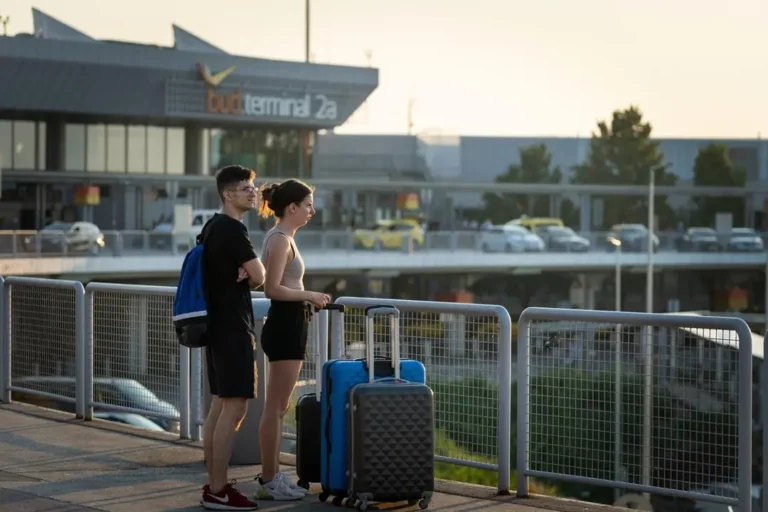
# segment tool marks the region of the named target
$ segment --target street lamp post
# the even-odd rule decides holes
[[[614,465],[615,481],[623,481],[622,458],[622,354],[621,324],[617,324],[615,329],[614,362],[615,366],[614,373],[615,381],[614,414]],[[610,237],[609,242],[615,246],[616,259],[615,264],[615,311],[621,311],[622,285],[622,271],[621,267],[622,247],[621,241],[615,237]],[[616,488],[614,491],[614,499],[618,500],[621,494],[620,489]]]
[[[642,452],[642,485],[650,486],[652,457],[651,442],[653,376],[652,372],[653,354],[653,334],[654,330],[651,325],[644,328],[645,333],[644,348],[645,355],[644,368],[643,418],[642,433],[643,437]],[[646,313],[653,313],[654,283],[654,266],[655,196],[655,168],[650,171],[648,195],[648,229],[647,252],[648,257],[646,281]],[[650,497],[648,493],[644,493],[646,498]]]
[[[305,62],[310,63],[310,0],[305,0]]]

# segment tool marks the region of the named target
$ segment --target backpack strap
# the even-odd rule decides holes
[[[205,236],[206,234],[206,230],[209,225],[214,218],[220,214],[216,213],[207,221],[206,222],[203,226],[200,233],[197,235],[195,240],[197,245],[204,243]]]
[[[207,229],[212,220],[219,214],[214,214],[203,226],[200,233],[196,237],[196,245],[203,245],[201,256],[201,272],[203,293],[207,304],[210,304],[210,293],[207,284],[206,261],[206,248],[204,244],[205,240],[207,237]]]

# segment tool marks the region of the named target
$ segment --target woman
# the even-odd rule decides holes
[[[276,215],[277,224],[265,234],[261,256],[266,269],[265,294],[272,301],[261,335],[261,343],[269,364],[265,406],[262,415],[259,432],[262,464],[262,473],[256,478],[257,484],[256,499],[275,500],[296,500],[305,497],[306,490],[298,486],[286,474],[279,472],[279,457],[284,417],[305,356],[312,307],[323,308],[330,300],[329,296],[319,292],[305,291],[303,286],[304,264],[294,240],[295,232],[307,223],[315,213],[313,206],[313,189],[301,181],[289,180],[279,184],[262,186],[259,212],[262,217]]]

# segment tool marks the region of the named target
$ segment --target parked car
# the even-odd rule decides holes
[[[118,423],[157,432],[166,432],[163,428],[153,421],[144,416],[138,414],[112,411],[94,411],[94,418]]]
[[[648,229],[643,224],[619,224],[612,226],[610,231],[606,236],[606,245],[609,251],[613,251],[618,248],[611,240],[616,240],[620,242],[622,252],[629,252],[646,251],[648,247]],[[654,252],[657,252],[659,248],[659,238],[654,234],[652,239]]]
[[[146,417],[166,431],[179,433],[179,411],[171,404],[161,400],[151,391],[136,380],[123,378],[101,378],[97,377],[92,380],[94,385],[93,396],[94,402],[106,404],[102,406],[94,406],[94,412],[110,411],[109,406],[125,407],[175,417],[175,419],[156,418],[148,415]],[[30,393],[13,391],[14,400],[40,406],[75,413],[75,377],[52,376],[19,377],[13,380],[14,385],[47,393],[51,396],[41,396]]]
[[[493,226],[481,233],[481,247],[484,252],[539,252],[544,251],[545,247],[544,241],[537,235],[518,225],[505,224],[501,226]]]
[[[549,226],[564,227],[564,224],[562,220],[558,218],[538,217],[529,217],[524,215],[517,219],[512,220],[506,223],[506,225],[511,225],[520,226],[530,231],[535,232],[539,228]]]
[[[751,228],[739,227],[731,229],[730,239],[727,245],[727,249],[730,251],[739,252],[760,252],[764,251],[764,243],[761,237]]]
[[[413,242],[415,250],[422,247],[424,243],[424,233],[419,221],[408,219],[393,219],[389,220],[380,220],[368,229],[356,229],[353,233],[355,248],[379,250],[386,249],[401,249],[404,238],[407,234]]]
[[[589,251],[591,245],[590,241],[574,232],[571,228],[556,226],[541,226],[534,229],[535,233],[541,237],[549,251],[566,252],[584,252]]]
[[[677,241],[677,249],[680,251],[722,251],[724,247],[719,238],[717,233],[714,229],[706,227],[692,227],[687,229],[685,233]]]
[[[90,222],[79,221],[72,223],[55,222],[46,226],[36,235],[29,236],[24,239],[25,250],[35,252],[39,249],[42,252],[56,252],[63,253],[66,249],[66,253],[87,252],[93,254],[100,252],[105,246],[104,235],[96,225]]]

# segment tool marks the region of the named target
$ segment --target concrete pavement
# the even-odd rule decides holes
[[[146,512],[202,510],[198,503],[205,476],[200,443],[179,440],[170,435],[142,431],[110,422],[81,422],[70,415],[21,404],[0,405],[0,512],[76,512],[87,511],[134,512],[138,508]],[[440,481],[436,495],[429,509],[437,511],[578,512],[617,511],[621,509],[577,502],[536,497],[518,500],[511,496],[499,497],[491,488]],[[310,495],[303,502],[277,503],[262,502],[261,510],[283,510],[295,512],[344,510],[327,503],[319,503],[315,495]],[[256,466],[240,466],[230,469],[230,478],[237,478],[243,491],[253,491],[252,478],[260,469]],[[378,509],[419,510],[402,504],[382,506]]]

